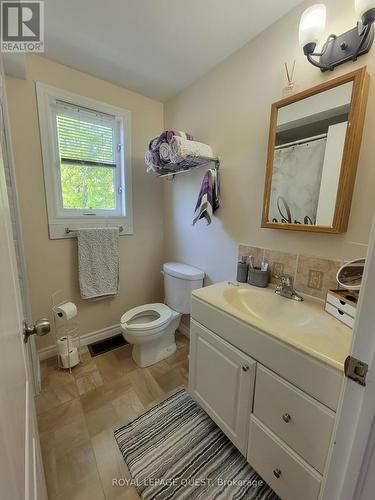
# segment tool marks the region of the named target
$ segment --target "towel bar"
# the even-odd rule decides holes
[[[68,234],[76,232],[76,230],[72,230],[68,227],[65,227],[65,231],[64,229],[65,234]],[[118,227],[120,234],[123,230],[123,226],[120,226]]]

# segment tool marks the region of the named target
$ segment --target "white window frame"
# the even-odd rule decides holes
[[[75,236],[74,231],[79,228],[102,227],[123,227],[119,235],[133,234],[132,198],[131,161],[131,113],[126,110],[38,82],[36,82],[36,88],[38,107],[40,132],[42,149],[45,190],[46,196],[50,239],[70,238]],[[116,173],[116,211],[100,210],[83,210],[63,209],[60,173],[60,157],[58,147],[56,116],[56,101],[60,101],[96,112],[114,116],[116,121],[120,141],[116,159],[120,167]],[[67,227],[71,232],[67,233]]]

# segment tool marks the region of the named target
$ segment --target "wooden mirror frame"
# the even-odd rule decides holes
[[[366,110],[370,77],[364,67],[286,98],[272,104],[269,135],[268,152],[264,193],[262,221],[261,227],[265,228],[315,232],[332,233],[336,234],[346,232],[349,218],[357,168]],[[268,217],[270,202],[274,157],[274,151],[276,139],[277,119],[279,109],[288,105],[349,82],[353,82],[353,87],[348,119],[348,123],[343,154],[341,170],[337,193],[333,222],[333,226],[323,226],[291,223],[269,222]]]

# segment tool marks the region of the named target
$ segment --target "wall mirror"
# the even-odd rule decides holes
[[[336,279],[339,285],[349,290],[360,290],[362,282],[366,260],[364,259],[356,259],[346,263],[338,270],[337,274]]]
[[[262,227],[269,228],[336,233],[346,232],[347,228],[361,142],[367,101],[369,78],[365,68],[358,70],[272,104],[267,166],[263,206]]]

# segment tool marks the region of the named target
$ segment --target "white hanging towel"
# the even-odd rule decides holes
[[[90,229],[77,229],[78,245],[79,280],[81,296],[84,299],[98,300],[99,299],[117,295],[119,282],[119,228],[92,228]]]

